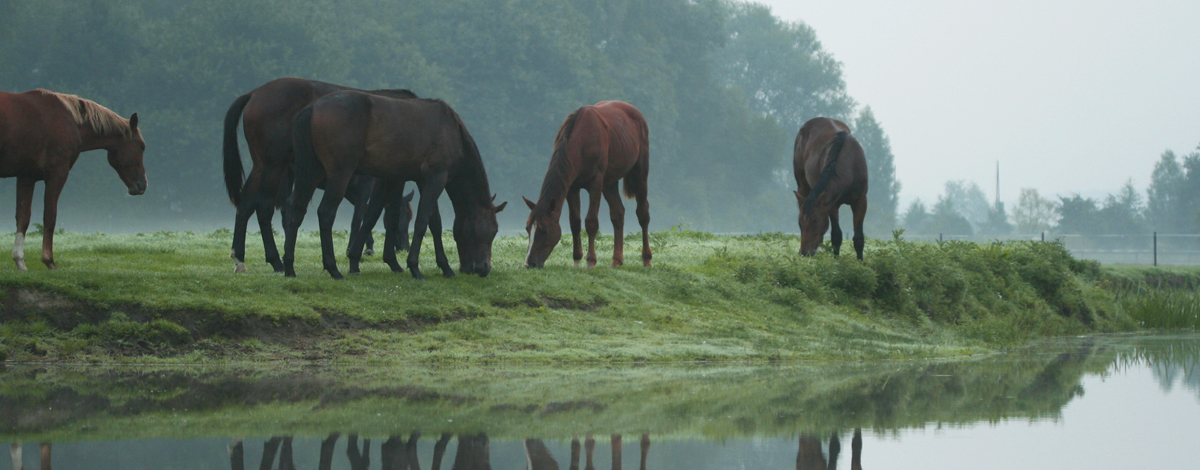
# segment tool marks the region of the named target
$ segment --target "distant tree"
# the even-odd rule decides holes
[[[1108,196],[1098,214],[1103,223],[1103,228],[1106,234],[1135,234],[1147,232],[1143,210],[1142,198],[1129,179],[1119,192]]]
[[[1031,234],[1041,232],[1049,229],[1057,218],[1057,205],[1054,201],[1041,197],[1035,188],[1022,188],[1017,205],[1012,215],[1016,233],[1021,234]]]
[[[954,210],[969,222],[974,229],[988,222],[989,205],[985,195],[977,183],[973,182],[967,183],[964,179],[955,181],[947,181],[945,185],[945,198]]]
[[[919,199],[915,199],[909,206],[901,218],[901,224],[906,231],[916,234],[926,234],[929,225],[931,217],[927,210],[925,204]]]
[[[894,161],[889,138],[873,115],[872,109],[868,105],[860,113],[854,123],[854,135],[862,146],[867,159],[869,185],[868,196],[868,211],[865,223],[867,233],[886,234],[896,227],[898,211],[899,193],[902,184],[896,179]]]
[[[1002,236],[1009,235],[1013,230],[1013,225],[1009,222],[1004,203],[997,201],[989,208],[987,222],[979,227],[976,233],[984,235]]]
[[[1103,224],[1100,218],[1100,213],[1096,200],[1089,198],[1084,198],[1076,193],[1069,197],[1060,197],[1059,211],[1060,217],[1057,224],[1059,232],[1065,234],[1094,234],[1102,231]]]
[[[942,195],[934,207],[930,217],[930,222],[927,229],[928,233],[935,233],[949,235],[964,235],[969,236],[975,234],[971,224],[955,207],[954,201],[947,195]]]
[[[1200,146],[1197,151],[1185,156],[1179,162],[1175,153],[1170,150],[1165,151],[1155,165],[1147,192],[1145,216],[1149,229],[1161,232],[1188,233],[1200,232]]]

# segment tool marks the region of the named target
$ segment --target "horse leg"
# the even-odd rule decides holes
[[[639,470],[646,470],[647,459],[650,447],[650,438],[648,433],[641,434],[640,445],[640,465]]]
[[[568,216],[573,239],[573,258],[575,266],[579,268],[583,255],[581,237],[580,198],[580,188],[572,188],[567,193]]]
[[[861,462],[862,438],[861,428],[856,428],[853,435],[852,442],[852,449],[851,470],[862,470]]]
[[[19,177],[17,187],[17,207],[16,214],[17,230],[15,235],[14,248],[12,255],[18,269],[22,271],[26,271],[27,267],[25,263],[24,246],[25,237],[31,218],[31,211],[32,199],[36,182],[33,178],[25,177]]]
[[[339,433],[335,432],[330,434],[327,438],[322,441],[318,465],[318,470],[331,470],[333,453],[337,441],[339,437]]]
[[[570,459],[569,470],[579,470],[579,463],[581,451],[581,446],[580,442],[578,438],[573,438],[571,441],[571,455]]]
[[[262,458],[260,462],[260,470],[271,470],[282,439],[283,438],[277,436],[271,438],[263,444]]]
[[[354,275],[359,272],[359,264],[366,236],[370,234],[384,209],[384,205],[389,198],[393,184],[385,181],[380,181],[374,185],[371,196],[367,199],[362,219],[357,234],[353,235],[347,250],[350,265],[349,272]],[[394,272],[402,272],[395,260],[394,254],[390,259],[385,252],[384,259]]]
[[[41,259],[48,269],[55,270],[57,266],[53,258],[53,243],[54,231],[56,226],[57,210],[57,203],[66,180],[66,174],[59,176],[57,175],[49,177],[45,180],[45,192],[44,197],[43,220],[44,229],[43,238],[43,246]]]
[[[51,470],[52,468],[51,454],[52,448],[52,443],[48,442],[43,442],[39,444],[40,462],[40,466],[41,470]]]
[[[610,210],[610,216],[614,231],[614,244],[612,266],[618,267],[623,265],[623,226],[625,211],[621,197],[619,187],[619,182],[614,182],[604,188],[603,194]]]
[[[445,278],[451,278],[456,276],[450,265],[447,257],[445,253],[442,238],[442,221],[440,215],[440,211],[435,204],[433,213],[430,219],[430,228],[435,250],[435,257],[437,265],[442,269]]]
[[[621,470],[622,466],[622,436],[619,434],[612,434],[610,438],[611,448],[611,466],[612,470]]]
[[[257,195],[252,198],[256,202],[259,227],[264,249],[265,261],[272,266],[275,272],[282,272],[284,268],[275,242],[272,222],[277,201],[287,196],[280,197],[280,193],[289,193],[291,188],[289,179],[287,186],[282,184],[286,178],[286,169],[280,169],[267,174],[263,183],[265,188],[274,188],[269,192],[276,195],[272,198],[267,198],[261,195],[266,193],[262,191],[256,191]],[[243,227],[243,240],[245,235]],[[244,256],[244,243],[243,245],[243,258]]]
[[[229,445],[228,449],[230,457],[231,470],[244,470],[245,466],[244,459],[244,444],[242,439],[238,438],[235,442]]]
[[[439,173],[421,181],[419,185],[420,193],[420,200],[413,231],[413,238],[407,260],[407,265],[414,279],[425,279],[419,268],[419,256],[424,236],[429,224],[431,216],[436,208],[437,201],[445,187],[448,175],[444,173]]]
[[[584,442],[585,456],[585,470],[593,470],[595,469],[593,461],[593,457],[595,445],[595,440],[591,435],[587,435]]]
[[[241,188],[241,199],[236,208],[235,220],[230,258],[235,261],[235,273],[245,272],[245,241],[249,219],[255,210],[259,192],[260,182],[262,178],[262,170],[254,166]]]
[[[315,182],[297,180],[290,200],[284,211],[285,231],[285,248],[283,258],[286,277],[295,277],[294,264],[295,248],[299,228],[302,223],[307,211],[307,207],[311,200],[316,188]]]
[[[362,177],[354,177],[347,187],[346,198],[354,207],[350,230],[350,244],[355,239],[361,228],[363,218],[367,208],[370,196],[376,183],[374,178]],[[373,234],[369,231],[364,234],[365,238],[365,248],[363,254],[370,256],[374,255],[373,244]],[[347,257],[351,255],[349,243],[347,249]],[[357,271],[351,270],[352,275]]]
[[[595,251],[595,239],[599,230],[598,214],[602,193],[602,188],[597,184],[589,188],[589,207],[586,217],[584,221],[588,236],[587,265],[587,269],[593,269],[597,262],[597,257]]]
[[[839,256],[843,237],[843,233],[840,227],[838,212],[838,206],[834,205],[831,209],[829,215],[828,214],[830,225],[830,239],[833,249],[834,257]]]
[[[863,225],[867,209],[867,198],[863,195],[851,206],[853,217],[854,232],[853,239],[854,247],[858,259],[863,260],[863,251],[865,243],[865,235],[863,229]]]
[[[317,211],[320,231],[323,267],[335,280],[342,280],[343,276],[337,267],[335,251],[332,238],[332,229],[338,208],[344,196],[346,187],[351,175],[330,175],[326,183],[326,190]]]
[[[279,458],[278,470],[296,470],[293,458],[292,436],[285,436],[282,441]]]
[[[452,433],[446,432],[441,434],[441,435],[434,447],[434,451],[430,469],[432,470],[440,470],[441,463],[444,457],[446,448],[452,436]]]
[[[641,228],[643,245],[642,255],[642,259],[644,267],[652,267],[652,255],[649,240],[649,230],[650,216],[648,198],[644,191],[642,193],[635,196],[637,205],[636,210],[636,214]],[[641,184],[640,187],[645,188],[645,184]]]

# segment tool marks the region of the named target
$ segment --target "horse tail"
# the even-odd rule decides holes
[[[240,154],[237,137],[237,126],[244,108],[251,97],[251,92],[238,97],[230,106],[225,117],[223,146],[224,152],[223,164],[225,183],[228,195],[232,204],[236,206],[240,204],[240,195],[245,176]]]
[[[847,131],[839,131],[830,144],[828,152],[828,160],[812,190],[804,202],[805,213],[811,213],[814,207],[816,199],[825,191],[836,172],[836,167],[839,155],[849,134]]]
[[[313,107],[311,104],[301,109],[296,115],[293,126],[293,141],[295,164],[295,177],[294,184],[298,187],[309,184],[317,179],[320,165],[315,154],[313,143],[311,125],[313,113]]]

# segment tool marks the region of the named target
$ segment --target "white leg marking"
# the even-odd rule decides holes
[[[14,470],[23,470],[23,466],[22,447],[20,442],[13,442],[10,447],[10,454]]]
[[[17,265],[18,269],[23,271],[28,270],[25,263],[24,248],[25,234],[21,233],[17,233],[15,236],[14,249],[12,254],[13,258]]]
[[[245,267],[244,262],[237,260],[235,252],[231,250],[230,258],[235,260],[235,273],[241,273],[247,271]]]

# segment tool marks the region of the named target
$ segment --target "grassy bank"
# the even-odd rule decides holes
[[[812,258],[798,258],[798,238],[792,235],[716,236],[706,233],[673,231],[652,233],[655,267],[604,268],[613,238],[603,236],[597,244],[603,267],[591,271],[572,268],[568,248],[560,245],[543,270],[527,270],[520,265],[527,243],[523,236],[496,239],[493,270],[490,277],[460,276],[448,280],[436,274],[430,242],[423,250],[426,281],[391,273],[376,257],[365,261],[363,274],[338,283],[321,272],[317,234],[302,234],[297,251],[298,278],[283,278],[263,263],[260,245],[250,242],[247,256],[250,272],[234,275],[228,255],[229,231],[210,233],[165,233],[125,235],[67,233],[56,237],[57,273],[31,262],[31,271],[0,270],[3,299],[0,351],[11,361],[143,361],[286,360],[363,362],[765,360],[951,356],[994,351],[1040,337],[1131,330],[1139,326],[1117,294],[1118,274],[1072,257],[1058,243],[916,243],[898,240],[868,242],[865,262],[822,254]],[[446,235],[450,259],[456,259],[450,235]],[[640,247],[628,242],[626,252],[635,255]],[[35,261],[39,254],[31,247],[26,258]],[[345,247],[344,232],[334,242]],[[26,246],[40,246],[35,235]]]

